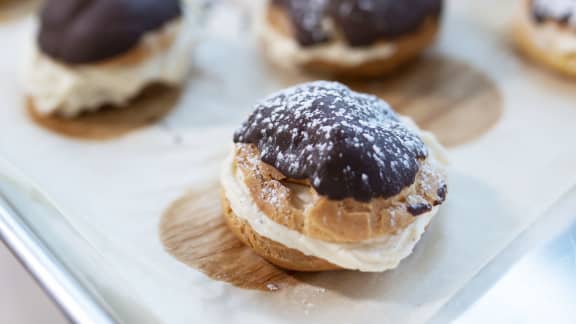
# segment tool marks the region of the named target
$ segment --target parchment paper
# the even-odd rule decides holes
[[[475,141],[450,150],[450,191],[448,201],[413,255],[396,270],[382,274],[362,274],[346,272],[319,276],[310,280],[339,297],[317,302],[296,294],[290,297],[243,290],[212,280],[178,262],[164,252],[157,237],[157,224],[164,209],[190,188],[199,188],[216,178],[220,160],[232,141],[229,125],[236,125],[250,110],[255,100],[286,85],[280,80],[270,79],[268,67],[262,63],[253,39],[246,33],[243,18],[225,4],[216,9],[205,32],[201,33],[194,59],[196,68],[191,78],[186,95],[175,112],[160,124],[113,141],[99,142],[78,141],[48,133],[30,122],[25,113],[23,95],[17,80],[20,46],[31,27],[31,19],[0,24],[0,38],[6,46],[0,54],[0,156],[7,158],[41,187],[61,208],[69,224],[87,243],[58,244],[59,252],[94,253],[100,255],[99,262],[84,263],[80,257],[77,266],[90,273],[90,278],[105,296],[116,296],[112,303],[118,312],[132,320],[171,323],[270,323],[312,322],[317,323],[421,323],[427,321],[485,265],[537,218],[576,182],[576,150],[570,142],[576,137],[575,84],[523,62],[511,49],[507,39],[508,24],[513,12],[513,1],[495,1],[454,0],[449,2],[443,34],[435,51],[468,62],[486,73],[498,84],[505,102],[504,115],[494,129]],[[67,239],[56,231],[46,231],[45,236],[61,242]],[[51,219],[35,214],[40,224],[50,223]]]

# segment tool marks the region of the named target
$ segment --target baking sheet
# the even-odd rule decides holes
[[[78,141],[48,133],[30,122],[25,113],[23,96],[17,78],[21,46],[12,46],[3,51],[0,63],[0,153],[41,186],[59,205],[67,222],[90,247],[85,253],[96,253],[101,261],[84,266],[90,277],[109,296],[114,296],[113,305],[121,315],[153,322],[182,323],[194,321],[243,323],[290,322],[311,322],[420,323],[429,319],[483,267],[576,182],[572,167],[576,162],[576,150],[568,144],[576,135],[573,84],[525,63],[511,50],[507,40],[507,29],[514,2],[454,0],[450,2],[444,31],[435,52],[463,60],[483,71],[498,85],[504,102],[504,113],[498,124],[481,138],[450,150],[450,192],[448,201],[415,253],[396,270],[382,274],[337,273],[310,278],[314,284],[327,290],[330,298],[315,297],[293,294],[288,296],[242,290],[209,279],[178,262],[164,252],[157,237],[157,225],[164,208],[191,188],[199,189],[215,180],[219,162],[230,142],[230,125],[236,125],[249,111],[255,100],[286,85],[281,79],[270,79],[269,67],[262,63],[253,39],[245,33],[243,16],[237,14],[226,4],[217,5],[200,38],[194,58],[196,67],[184,97],[174,113],[157,125],[113,141],[100,142]],[[31,19],[1,23],[0,38],[7,44],[21,44],[31,27]],[[62,254],[82,249],[82,244],[60,244]],[[62,240],[57,231],[46,231],[46,237]]]

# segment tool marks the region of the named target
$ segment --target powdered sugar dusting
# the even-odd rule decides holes
[[[278,291],[280,288],[277,284],[271,283],[267,284],[266,286],[269,291]]]
[[[421,139],[400,121],[387,103],[376,97],[354,92],[340,83],[319,81],[297,86],[272,95],[257,105],[254,112],[236,133],[234,138],[235,142],[256,144],[260,152],[260,159],[273,166],[288,177],[298,179],[308,179],[317,192],[332,199],[342,199],[351,197],[361,201],[367,201],[376,197],[391,197],[413,183],[420,166],[419,161],[427,157],[427,151]]]

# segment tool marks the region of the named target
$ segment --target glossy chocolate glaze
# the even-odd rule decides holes
[[[329,41],[334,35],[333,31],[327,30],[324,22],[328,17],[334,22],[336,29],[340,31],[350,46],[368,46],[383,39],[399,37],[417,31],[422,25],[426,18],[440,16],[443,6],[443,0],[272,0],[272,4],[286,11],[294,28],[298,42],[303,46],[310,46]]]
[[[57,60],[70,64],[78,64],[91,63],[106,60],[125,53],[136,47],[142,36],[148,32],[158,29],[168,22],[181,16],[181,6],[179,0],[47,0],[41,12],[38,42],[40,50],[47,55]]]
[[[273,95],[257,105],[255,111],[234,135],[234,142],[255,144],[259,150],[261,160],[271,165],[287,177],[295,179],[307,179],[319,194],[337,200],[349,198],[365,202],[377,197],[388,198],[398,194],[405,188],[413,184],[420,167],[420,160],[427,158],[428,152],[420,137],[402,123],[388,104],[376,97],[354,92],[340,83],[318,81],[297,86]]]

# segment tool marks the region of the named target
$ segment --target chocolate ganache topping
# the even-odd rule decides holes
[[[532,0],[532,11],[534,18],[537,22],[542,23],[550,20],[558,22],[562,24],[571,24],[572,26],[576,26],[576,0]]]
[[[41,12],[38,40],[39,46],[42,52],[55,59],[71,64],[91,63],[108,59],[123,54],[136,47],[142,36],[146,33],[160,28],[166,23],[181,15],[181,6],[179,0],[47,0]]]
[[[255,144],[259,150],[261,160],[273,166],[288,178],[297,179],[308,179],[315,190],[320,194],[334,200],[353,198],[360,201],[367,201],[379,197],[388,198],[398,194],[405,188],[413,184],[420,167],[419,160],[427,158],[428,152],[420,137],[403,124],[387,103],[374,96],[354,92],[342,84],[334,82],[318,81],[297,86],[275,94],[258,104],[254,112],[234,135],[234,142]]]
[[[333,31],[328,30],[325,22],[326,18],[332,19],[336,27],[343,35],[350,46],[369,46],[385,38],[394,38],[417,31],[422,25],[426,18],[440,16],[443,6],[443,0],[272,0],[273,5],[284,9],[287,13],[295,30],[298,42],[303,46],[310,46],[320,44],[329,41],[334,36]]]

